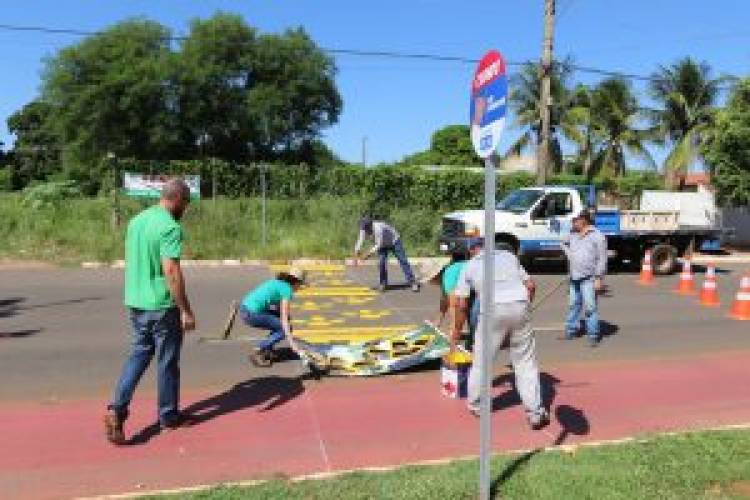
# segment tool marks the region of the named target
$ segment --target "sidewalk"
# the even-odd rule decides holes
[[[432,371],[371,379],[325,379],[320,382],[273,377],[245,381],[220,393],[187,392],[183,397],[185,406],[205,420],[195,427],[158,435],[148,428],[156,403],[144,397],[154,389],[145,386],[139,391],[127,429],[128,436],[143,429],[134,445],[116,448],[104,441],[101,422],[104,401],[66,401],[51,405],[3,402],[0,414],[0,492],[7,499],[53,499],[141,491],[277,476],[289,476],[370,466],[383,466],[477,454],[478,421],[466,412],[462,402],[440,396],[438,372]],[[493,421],[493,444],[498,451],[618,438],[656,432],[750,422],[749,352],[733,352],[690,359],[593,363],[544,367],[543,383],[555,417],[550,428],[535,433],[528,430],[506,371],[498,372]]]

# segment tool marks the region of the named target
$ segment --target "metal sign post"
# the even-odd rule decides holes
[[[480,302],[481,328],[480,332],[481,359],[475,361],[481,362],[480,383],[480,442],[479,499],[486,500],[490,499],[491,479],[490,461],[491,455],[491,389],[493,370],[494,353],[491,349],[491,336],[496,333],[491,328],[494,311],[494,257],[496,174],[494,154],[498,147],[505,120],[507,105],[507,81],[504,59],[498,51],[490,51],[481,59],[472,83],[470,107],[471,137],[475,150],[480,157],[485,159],[485,182],[483,275],[480,293]]]
[[[495,215],[495,196],[496,175],[493,157],[485,158],[484,252],[483,257],[483,271],[482,288],[480,292],[481,336],[482,371],[480,378],[480,499],[485,500],[490,499],[490,490],[491,478],[490,469],[491,447],[491,390],[494,352],[491,352],[491,337],[493,333],[491,329],[491,321],[494,311],[494,253]]]

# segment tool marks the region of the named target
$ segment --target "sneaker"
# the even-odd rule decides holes
[[[268,350],[257,348],[250,352],[248,359],[254,366],[259,367],[270,367],[272,364],[272,353]]]
[[[123,421],[119,418],[115,412],[110,410],[104,418],[105,434],[108,441],[113,444],[118,446],[126,444],[123,428]]]
[[[470,414],[477,418],[481,417],[480,416],[480,410],[476,408],[470,407],[468,409]]]
[[[413,282],[411,285],[411,290],[416,293],[420,292],[420,284],[417,282]]]
[[[177,418],[167,423],[160,422],[160,426],[161,430],[166,431],[175,430],[184,427],[190,427],[198,423],[198,420],[193,416],[189,414],[184,413],[180,413]]]
[[[540,414],[535,414],[528,417],[528,422],[531,429],[535,431],[540,430],[549,425],[550,421],[549,414],[545,411]]]

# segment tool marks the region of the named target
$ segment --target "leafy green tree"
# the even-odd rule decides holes
[[[475,153],[471,140],[469,127],[465,125],[448,125],[434,132],[431,137],[430,148],[426,151],[418,152],[404,158],[399,164],[403,165],[422,165],[457,166],[482,166],[482,162]]]
[[[467,125],[450,125],[437,130],[432,136],[430,149],[436,156],[440,164],[446,165],[467,166],[479,166],[482,164],[475,152],[471,141],[470,130]]]
[[[645,144],[652,136],[652,131],[638,127],[641,120],[641,109],[629,83],[622,78],[608,78],[599,83],[591,92],[591,119],[594,131],[601,141],[592,163],[593,171],[608,177],[620,177],[626,172],[626,160],[628,156],[644,159],[651,168],[656,169],[656,165]]]
[[[305,142],[319,137],[323,129],[337,123],[343,104],[335,83],[336,68],[333,59],[322,51],[312,40],[302,28],[286,30],[283,34],[263,34],[258,37],[258,44],[252,60],[253,74],[248,88],[246,99],[249,118],[256,128],[255,150],[267,155],[282,151],[293,151],[301,147]]]
[[[732,93],[725,109],[718,112],[714,129],[708,140],[704,142],[701,148],[701,152],[712,173],[712,182],[717,187],[719,199],[723,202],[738,205],[750,205],[750,77],[740,82]]]
[[[699,63],[687,56],[668,67],[662,65],[652,76],[653,80],[650,84],[651,97],[659,104],[659,108],[648,111],[652,122],[659,132],[659,144],[670,147],[670,152],[664,163],[666,189],[676,189],[680,176],[686,172],[690,165],[699,160],[700,148],[712,126],[715,113],[715,105],[720,93],[720,86],[725,78],[711,78],[711,67],[706,63]]]
[[[7,121],[9,131],[14,134],[16,138],[12,151],[8,156],[8,162],[12,164],[13,177],[11,182],[15,188],[22,188],[34,180],[45,180],[48,176],[61,170],[61,153],[62,143],[60,137],[51,122],[54,112],[52,106],[42,100],[34,100],[10,116]]]
[[[220,13],[207,20],[194,20],[191,24],[190,33],[182,43],[177,60],[178,76],[178,102],[184,142],[191,156],[208,156],[231,160],[244,160],[248,158],[252,143],[257,140],[259,132],[249,117],[246,101],[247,89],[251,86],[254,73],[253,54],[257,47],[257,32],[247,25],[240,16]]]
[[[171,157],[178,149],[176,118],[171,108],[174,103],[173,85],[171,81],[173,57],[170,48],[170,30],[155,22],[139,18],[122,22],[73,46],[64,49],[47,61],[43,81],[43,98],[53,109],[50,119],[64,142],[69,161],[96,166],[109,151],[120,157],[163,159]]]
[[[219,13],[209,19],[193,21],[188,37],[182,42],[178,58],[179,113],[185,142],[196,154],[207,155],[233,161],[268,160],[297,157],[312,158],[310,147],[320,136],[322,129],[336,123],[342,107],[342,101],[335,84],[336,69],[333,60],[316,46],[303,29],[288,30],[282,34],[259,34],[238,15]]]

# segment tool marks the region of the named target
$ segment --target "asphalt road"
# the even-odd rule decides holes
[[[76,398],[107,399],[120,371],[127,349],[127,322],[121,302],[122,270],[38,269],[34,270],[0,270],[0,401],[25,401],[50,402]],[[598,363],[616,360],[686,358],[700,353],[750,350],[750,329],[748,323],[727,319],[727,312],[745,266],[728,264],[718,275],[723,307],[711,310],[697,306],[697,299],[678,296],[671,292],[679,277],[659,278],[657,287],[645,288],[635,284],[636,274],[613,274],[608,279],[609,291],[600,304],[606,337],[599,348],[590,349],[584,340],[559,341],[567,300],[565,289],[561,289],[540,306],[533,318],[542,366],[576,363]],[[184,389],[222,389],[255,376],[289,375],[300,372],[300,364],[292,358],[263,371],[250,367],[246,361],[247,337],[259,334],[239,323],[230,342],[199,342],[199,338],[218,334],[231,300],[240,298],[250,288],[272,274],[265,267],[232,267],[228,268],[193,268],[185,271],[198,322],[198,330],[186,338],[182,364]],[[301,329],[398,327],[418,323],[436,314],[438,289],[427,285],[419,295],[405,289],[391,290],[361,303],[327,302],[321,313],[314,305],[306,309],[301,305],[313,299],[300,299],[295,315]],[[540,296],[565,277],[562,270],[552,267],[531,269],[538,283]],[[375,267],[347,268],[342,279],[353,285],[369,285],[375,283]],[[149,370],[139,393],[154,393],[153,370]],[[408,377],[424,376],[424,370],[404,375]],[[398,280],[401,272],[393,267],[392,274]],[[341,276],[321,276],[325,279],[342,280]],[[324,380],[320,383],[346,383]]]

